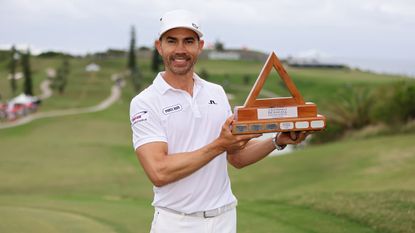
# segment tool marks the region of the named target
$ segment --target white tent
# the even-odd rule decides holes
[[[100,66],[94,63],[90,63],[92,64],[87,65],[85,69],[87,72],[98,72],[100,70]]]
[[[30,96],[23,93],[18,96],[17,96],[11,100],[9,102],[10,105],[17,104],[25,104],[30,103],[37,102],[40,100],[35,96]]]

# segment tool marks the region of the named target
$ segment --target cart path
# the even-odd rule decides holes
[[[120,98],[121,94],[121,85],[114,84],[111,89],[111,95],[97,105],[89,107],[60,110],[57,110],[45,112],[40,112],[28,115],[29,116],[22,117],[12,122],[0,123],[0,129],[10,128],[22,125],[38,119],[54,117],[73,115],[79,114],[96,112],[104,110],[108,108]],[[41,91],[43,92],[40,98],[43,99],[50,97],[51,93]],[[41,83],[46,86],[44,82]]]
[[[50,87],[51,81],[47,79],[45,80],[43,80],[40,85],[40,89],[42,94],[39,97],[39,99],[43,100],[48,98],[52,96],[53,92]]]

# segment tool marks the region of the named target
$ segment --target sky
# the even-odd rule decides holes
[[[29,46],[34,53],[47,50],[54,50],[80,54],[91,52],[104,51],[109,48],[128,49],[130,27],[134,24],[137,34],[137,46],[152,46],[159,30],[159,18],[167,11],[177,9],[186,9],[198,14],[207,46],[218,40],[224,43],[225,48],[247,48],[267,52],[275,51],[281,58],[289,55],[298,56],[341,57],[357,59],[369,59],[373,61],[385,59],[401,61],[415,61],[415,1],[409,0],[258,0],[117,0],[0,0],[0,48],[9,48],[13,43],[22,46]]]

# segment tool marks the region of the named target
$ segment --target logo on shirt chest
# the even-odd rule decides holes
[[[214,102],[216,101],[211,99],[208,104],[215,104],[216,105],[218,103]]]
[[[162,110],[165,115],[171,114],[177,112],[182,111],[182,106],[179,104],[178,104],[171,106],[167,107]]]

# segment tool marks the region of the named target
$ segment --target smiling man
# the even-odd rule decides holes
[[[193,233],[216,232],[231,233],[236,232],[236,199],[232,192],[227,169],[228,162],[235,167],[241,168],[261,160],[276,148],[283,149],[286,144],[300,143],[307,135],[300,133],[294,142],[287,134],[279,134],[273,138],[261,141],[250,140],[261,135],[256,134],[248,135],[233,135],[230,130],[233,117],[225,92],[221,86],[205,81],[194,72],[194,66],[203,48],[202,32],[197,19],[190,12],[183,10],[176,10],[167,13],[160,19],[161,27],[156,47],[163,59],[165,71],[158,74],[152,85],[133,98],[130,107],[130,116],[135,152],[146,174],[154,185],[154,199],[152,205],[156,208],[150,232],[168,232]]]

